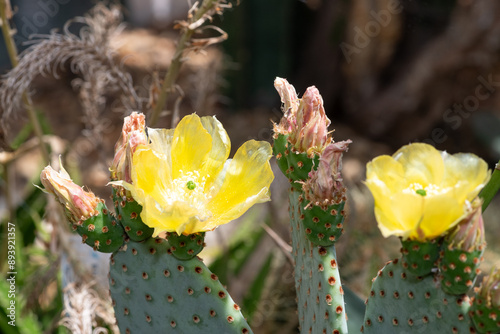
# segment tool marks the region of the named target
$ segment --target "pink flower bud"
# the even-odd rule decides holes
[[[130,116],[125,117],[121,135],[115,146],[115,155],[110,168],[112,180],[122,180],[131,183],[130,171],[131,165],[131,158],[137,147],[142,144],[147,144],[147,138],[145,128],[145,118],[144,114],[133,112]]]
[[[64,205],[67,210],[67,214],[70,221],[75,223],[79,221],[87,219],[98,214],[96,209],[98,204],[101,200],[91,192],[87,192],[73,182],[61,164],[61,172],[56,172],[50,165],[44,168],[41,173],[41,182],[45,189],[42,189],[46,192],[54,195],[59,202]]]
[[[298,152],[306,152],[311,156],[315,153],[321,153],[325,146],[331,139],[328,134],[328,128],[330,121],[326,115],[323,104],[323,100],[317,88],[313,86],[308,88],[301,99],[298,98],[293,86],[288,83],[285,79],[280,78],[276,78],[275,83],[275,87],[279,94],[283,105],[282,109],[284,114],[279,124],[274,126],[274,132],[289,135],[288,140]]]
[[[342,154],[348,150],[348,146],[352,141],[348,139],[347,141],[335,142],[328,144],[321,155],[317,169],[313,170],[309,173],[309,178],[304,185],[304,188],[307,198],[316,205],[320,205],[327,206],[338,203],[344,200],[345,188],[343,185],[341,173],[342,167]]]
[[[472,203],[472,207],[470,211],[466,216],[447,237],[447,239],[450,248],[459,249],[466,251],[481,250],[486,245],[484,226],[482,214],[482,201],[477,200]]]
[[[307,89],[302,98],[297,113],[297,130],[291,134],[291,141],[300,152],[306,152],[310,155],[314,152],[320,153],[329,139],[328,134],[328,126],[330,125],[330,121],[327,117],[323,105],[323,100],[317,88],[313,86]]]

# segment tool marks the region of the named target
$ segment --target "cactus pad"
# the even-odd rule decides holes
[[[188,260],[199,254],[204,247],[204,242],[205,232],[191,234],[189,235],[179,235],[174,232],[168,232],[167,237],[168,241],[171,246],[170,250],[175,257],[180,260]]]
[[[179,260],[172,256],[170,250],[171,246],[166,240],[151,238],[142,242],[135,242],[131,240],[119,251],[114,253],[110,261],[110,291],[117,320],[121,333],[233,333],[244,334],[252,332],[242,315],[237,304],[233,301],[216,276],[197,257],[187,261]]]
[[[318,165],[319,160],[319,156],[315,155],[311,158],[305,153],[298,152],[288,141],[288,136],[281,134],[275,134],[273,149],[273,153],[276,157],[279,168],[289,179],[292,186],[297,190],[301,190],[302,186],[301,182],[307,180],[309,172]]]
[[[468,292],[473,287],[476,277],[479,272],[478,268],[481,262],[483,250],[478,250],[469,252],[459,249],[451,249],[445,247],[440,263],[441,279],[441,284],[444,291],[450,294],[463,294]]]
[[[113,187],[113,198],[116,213],[130,239],[136,241],[142,241],[152,236],[154,229],[144,224],[140,216],[142,208],[132,197],[126,195],[125,189],[121,187]]]
[[[109,212],[104,203],[100,202],[97,207],[98,214],[85,220],[73,224],[73,229],[82,237],[82,241],[93,248],[94,250],[106,253],[110,253],[119,249],[122,245],[124,241],[124,236],[125,234],[123,228]]]
[[[302,190],[302,185],[299,181],[304,181],[308,179],[308,175],[310,171],[314,168],[318,166],[319,158],[318,154],[312,158],[308,157],[307,153],[301,153],[297,151],[289,144],[288,146],[290,147],[286,156],[288,163],[288,170],[286,175],[291,179],[291,184],[295,189]]]
[[[431,273],[432,269],[438,266],[436,262],[439,258],[441,244],[437,239],[427,242],[423,242],[407,239],[409,240],[402,241],[402,247],[401,251],[403,255],[402,260],[402,265],[408,272],[418,276],[425,276]]]
[[[470,309],[470,313],[473,321],[479,333],[500,333],[500,309],[497,307],[493,307],[489,301],[485,298],[477,294],[473,301],[472,305]]]
[[[476,333],[468,313],[471,301],[464,295],[458,296],[448,295],[440,288],[438,279],[431,275],[419,277],[408,275],[400,259],[396,259],[385,266],[378,274],[373,283],[371,292],[367,302],[364,324],[362,328],[362,333],[419,333],[424,332],[428,334],[441,333],[450,333],[465,334]]]
[[[341,202],[338,204],[331,205],[324,210],[319,206],[312,205],[306,200],[302,200],[301,212],[303,216],[302,221],[303,219],[304,228],[306,236],[313,244],[321,246],[330,246],[334,244],[343,233],[343,224],[345,216],[344,208],[345,202]]]
[[[293,254],[295,261],[295,284],[297,292],[298,302],[299,322],[303,333],[347,333],[346,313],[344,306],[344,297],[336,257],[336,253],[334,245],[326,247],[316,246],[305,237],[306,234],[301,217],[300,192],[292,189],[290,193],[290,208],[292,235]]]
[[[286,175],[288,168],[288,161],[286,157],[288,148],[288,135],[284,135],[278,133],[274,135],[273,152],[273,154],[276,158],[277,164],[280,169],[284,175]]]

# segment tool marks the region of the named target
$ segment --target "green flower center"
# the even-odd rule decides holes
[[[196,187],[196,183],[193,181],[191,180],[186,183],[186,187],[190,190],[194,190]]]
[[[418,195],[424,196],[428,195],[427,194],[426,190],[422,189],[418,189],[415,191]]]

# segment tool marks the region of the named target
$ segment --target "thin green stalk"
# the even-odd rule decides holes
[[[178,43],[176,51],[163,81],[162,88],[150,120],[150,126],[155,126],[161,112],[165,107],[169,94],[173,91],[175,82],[176,82],[183,60],[183,56],[184,52],[188,46],[195,29],[196,28],[191,29],[188,25],[183,32]],[[189,22],[195,22],[202,18],[206,14],[217,4],[219,3],[219,0],[204,0],[200,8],[195,13],[193,18]]]
[[[494,172],[493,172],[490,180],[483,189],[479,195],[479,197],[483,199],[483,203],[482,210],[484,212],[490,203],[493,198],[500,189],[500,161],[496,164],[495,168]]]

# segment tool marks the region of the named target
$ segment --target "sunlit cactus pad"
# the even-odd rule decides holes
[[[308,179],[309,172],[318,165],[319,156],[315,155],[311,158],[305,153],[298,152],[288,141],[288,136],[281,134],[276,134],[273,146],[273,153],[276,157],[279,168],[289,179],[292,186],[298,190],[302,190],[302,184],[299,182],[303,182]]]
[[[82,237],[82,241],[94,249],[104,253],[112,253],[121,247],[124,241],[124,231],[120,224],[116,220],[109,212],[104,204],[105,203],[99,203],[96,208],[98,214],[87,219],[73,224],[73,229],[77,231]]]
[[[320,206],[312,205],[308,200],[303,200],[301,203],[301,212],[304,217],[302,218],[305,232],[307,238],[316,245],[323,246],[331,246],[338,240],[343,233],[344,229],[343,227],[345,216],[344,205],[345,207],[345,202],[343,201],[338,204],[330,205],[324,209]]]
[[[175,257],[180,260],[188,260],[192,258],[198,254],[203,250],[205,244],[204,242],[205,232],[196,233],[188,235],[183,234],[179,235],[175,232],[167,232],[167,236],[168,241],[171,246],[170,250]]]
[[[292,189],[290,196],[290,201],[293,254],[295,261],[295,282],[298,300],[298,313],[300,322],[302,326],[301,333],[333,333],[338,334],[347,333],[346,322],[342,321],[346,316],[342,287],[336,259],[335,246],[323,247],[315,245],[305,237],[305,230],[301,216],[301,205],[299,201],[299,192]]]
[[[468,314],[470,302],[466,295],[455,296],[444,293],[440,287],[439,280],[432,275],[417,278],[404,270],[401,259],[396,259],[385,266],[378,274],[372,286],[370,296],[367,301],[367,305],[362,333],[424,333],[429,334],[440,333],[468,334],[477,333]]]
[[[451,294],[463,294],[468,292],[474,285],[474,283],[479,272],[483,250],[479,250],[468,252],[458,249],[454,249],[452,250],[445,248],[444,253],[440,261],[441,282],[443,290]]]
[[[116,317],[121,333],[239,333],[243,334],[252,333],[238,306],[231,298],[215,274],[211,273],[201,260],[194,258],[188,261],[179,260],[170,254],[170,244],[162,239],[151,238],[143,242],[129,241],[122,250],[113,254],[110,267],[110,290]]]
[[[402,241],[402,264],[407,271],[417,276],[425,276],[430,274],[433,268],[437,266],[436,262],[438,259],[441,245],[436,239],[429,242],[422,242],[415,240],[408,240],[410,239]]]
[[[140,216],[143,208],[131,197],[127,197],[125,194],[125,189],[120,187],[116,188],[113,188],[113,199],[117,216],[121,222],[127,234],[131,240],[138,241],[144,240],[152,236],[154,229],[144,224]]]
[[[477,328],[479,333],[500,333],[500,309],[491,305],[491,301],[489,301],[482,296],[476,295],[473,301],[471,308],[471,314],[473,321]]]

